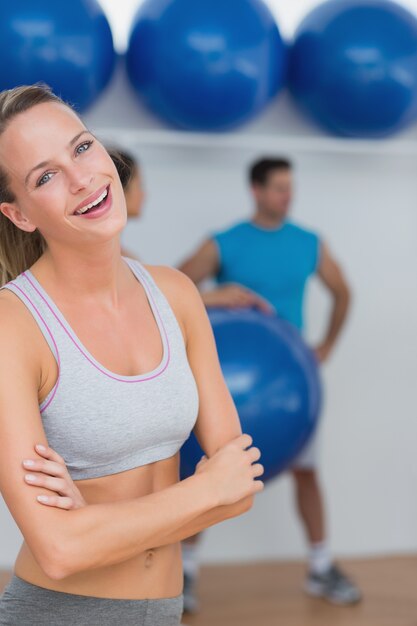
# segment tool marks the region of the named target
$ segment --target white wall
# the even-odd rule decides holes
[[[347,329],[325,371],[327,396],[322,433],[322,474],[327,493],[330,534],[335,551],[341,555],[364,555],[417,550],[416,448],[417,438],[415,383],[417,368],[417,280],[417,179],[416,174],[417,128],[411,129],[389,148],[370,149],[368,144],[343,143],[321,142],[321,134],[293,111],[285,95],[256,121],[230,136],[236,141],[247,139],[245,146],[239,149],[231,141],[228,147],[201,146],[170,145],[152,145],[156,135],[134,135],[130,129],[159,129],[163,126],[136,103],[120,69],[107,93],[86,118],[88,124],[101,135],[117,138],[123,130],[129,130],[130,146],[140,158],[149,196],[143,220],[128,225],[124,243],[148,262],[174,264],[190,252],[206,233],[250,214],[251,203],[245,180],[246,165],[264,150],[287,153],[296,163],[297,192],[293,211],[295,219],[318,230],[329,243],[345,269],[354,291],[354,305]],[[291,484],[287,476],[269,485],[248,515],[208,530],[203,543],[203,558],[208,561],[295,557],[303,555],[303,539],[292,508]],[[4,505],[0,507],[0,566],[11,566],[19,544],[19,535]],[[329,303],[318,284],[311,285],[308,312],[310,341],[315,341],[320,335]],[[297,0],[297,8],[311,6],[317,3]],[[282,10],[283,2],[276,1],[273,8]],[[127,8],[127,0],[116,6]]]

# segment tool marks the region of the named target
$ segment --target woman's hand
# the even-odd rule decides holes
[[[260,458],[261,454],[259,449],[252,446],[252,437],[244,433],[231,441],[220,449],[208,460],[204,455],[196,467],[196,474],[207,472],[211,478],[213,487],[217,493],[219,505],[231,505],[257,493],[263,489],[264,484],[261,480],[257,480],[264,472],[263,466],[257,462]]]
[[[43,459],[27,459],[23,461],[23,467],[30,472],[25,474],[24,481],[29,485],[37,487],[43,487],[55,493],[49,495],[42,495],[37,497],[38,502],[45,505],[67,510],[82,508],[87,504],[70,476],[63,458],[50,447],[46,447],[41,444],[34,446],[37,453]]]

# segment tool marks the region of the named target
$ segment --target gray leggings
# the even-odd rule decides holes
[[[0,626],[180,626],[183,604],[183,599],[182,595],[172,598],[136,600],[112,599],[84,596],[54,591],[31,584],[14,575],[9,583],[0,599]]]

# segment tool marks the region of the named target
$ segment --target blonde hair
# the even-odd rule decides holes
[[[43,253],[46,247],[46,242],[38,230],[30,233],[22,230],[15,226],[12,221],[0,212],[0,286],[13,279],[36,262]],[[63,100],[54,94],[48,85],[41,83],[18,87],[0,92],[0,135],[4,132],[10,122],[14,117],[38,104],[49,102],[55,102],[67,105]],[[10,187],[10,183],[6,172],[0,162],[0,203],[5,202],[11,203],[15,201],[15,197]]]

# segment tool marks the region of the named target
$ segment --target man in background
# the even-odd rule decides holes
[[[290,322],[302,332],[304,327],[303,310],[306,287],[309,277],[316,275],[332,297],[332,307],[323,341],[313,349],[319,363],[324,363],[330,355],[346,319],[350,297],[349,288],[342,271],[326,244],[314,233],[303,228],[288,219],[292,195],[292,166],[288,160],[282,158],[260,159],[251,166],[249,176],[255,206],[252,217],[210,237],[201,246],[179,269],[185,273],[198,285],[208,278],[216,278],[217,287],[202,294],[206,307],[247,307],[256,306],[263,310],[275,309],[278,315]],[[318,475],[318,443],[316,434],[289,469],[294,480],[297,508],[309,543],[308,568],[304,589],[311,595],[324,598],[335,604],[350,605],[361,600],[361,592],[333,561],[327,538],[322,490]],[[199,567],[198,558],[198,536],[183,542],[184,578],[184,608],[191,613],[199,609],[195,590]]]

